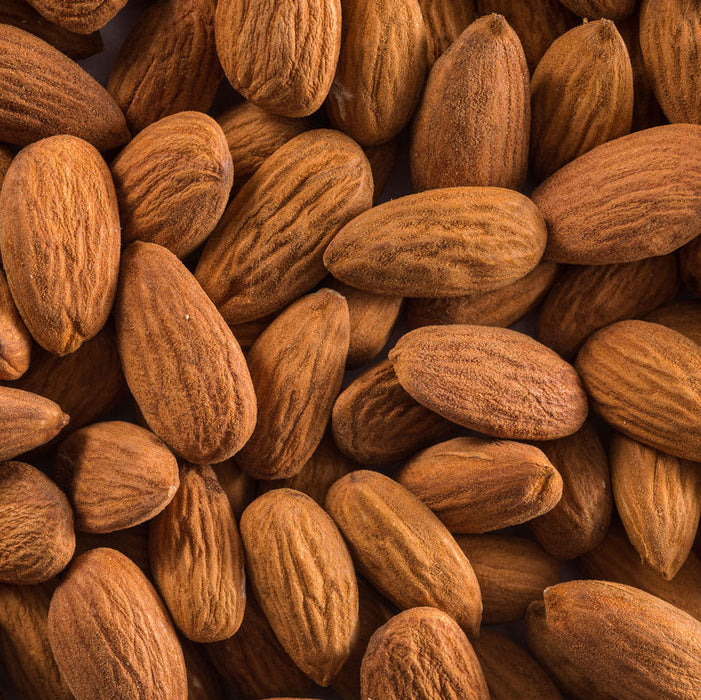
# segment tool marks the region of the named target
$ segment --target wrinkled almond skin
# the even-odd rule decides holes
[[[427,65],[426,58],[427,44],[426,31],[418,0],[343,0],[341,48],[335,77],[326,104],[331,123],[363,146],[379,145],[392,139],[408,124],[418,103],[424,83]]]
[[[647,315],[644,320],[662,325],[683,334],[698,345],[701,345],[701,302],[697,300],[688,300],[670,304],[659,308]]]
[[[545,590],[545,615],[549,626],[560,643],[566,646],[567,655],[575,666],[585,670],[604,691],[612,692],[621,700],[635,700],[668,697],[690,700],[698,697],[698,690],[701,685],[701,622],[660,599],[626,585],[596,581],[569,581]]]
[[[701,125],[677,124],[657,127],[625,136],[597,147],[563,167],[537,188],[531,196],[545,218],[549,233],[545,258],[558,262],[595,265],[627,262],[666,254],[680,247],[701,233]]]
[[[177,636],[164,606],[153,587],[134,563],[115,550],[100,548],[85,553],[77,559],[53,595],[49,611],[49,637],[54,656],[61,672],[76,699],[147,697],[157,700],[187,700],[187,680],[182,651]]]
[[[411,145],[411,167],[412,179],[415,191],[458,186],[494,186],[519,190],[525,181],[527,167],[530,122],[529,77],[525,56],[518,37],[500,14],[477,19],[457,38],[450,48],[435,64],[429,76],[421,104],[414,122]]]
[[[282,313],[262,334],[248,353],[247,360],[257,398],[258,416],[255,431],[236,457],[237,463],[256,478],[288,478],[300,471],[320,442],[331,414],[332,408],[341,387],[349,342],[349,320],[347,303],[341,295],[331,290],[323,289],[297,301]]]
[[[475,16],[475,0],[419,0],[419,4],[425,25],[427,41],[427,66],[429,71],[436,61],[462,32],[473,20]]]
[[[196,269],[196,277],[228,323],[233,324],[257,319],[280,309],[314,287],[326,274],[323,262],[323,252],[330,241],[347,222],[371,206],[373,186],[371,168],[361,149],[346,136],[330,130],[313,130],[296,137],[277,150],[255,173],[233,200],[212,237],[208,240]]]
[[[329,490],[326,501],[326,508],[338,525],[350,547],[359,570],[377,590],[398,607],[403,609],[424,605],[435,607],[451,615],[472,638],[477,635],[481,618],[482,606],[478,583],[471,565],[446,528],[422,502],[397,482],[379,473],[363,470],[353,472],[339,480]]]
[[[122,241],[126,245],[135,240],[143,240],[163,245],[182,259],[201,244],[213,231],[227,204],[234,177],[234,170],[226,139],[220,127],[212,118],[197,112],[182,112],[154,122],[137,135],[119,154],[111,166],[119,203],[122,231]]]
[[[681,249],[680,254],[680,263],[682,278],[687,289],[697,297],[701,297],[701,237],[697,237]]]
[[[34,584],[47,581],[65,568],[74,554],[75,538],[71,508],[65,496],[55,483],[34,467],[21,462],[5,462],[0,465],[0,582],[15,584]]]
[[[473,437],[459,437],[430,447],[417,454],[396,473],[395,479],[430,507],[452,533],[481,533],[523,523],[553,508],[559,501],[562,491],[562,481],[557,471],[540,450],[530,445],[515,442],[488,440]]]
[[[336,70],[341,40],[341,0],[305,0],[292,4],[280,4],[273,0],[251,3],[244,0],[221,0],[217,3],[215,27],[217,53],[230,84],[249,101],[268,112],[288,117],[306,117],[320,108],[330,89]]]
[[[332,428],[335,442],[341,451],[351,459],[365,466],[378,466],[406,459],[422,448],[447,437],[454,429],[450,422],[419,404],[402,388],[388,360],[384,360],[367,370],[353,381],[340,395],[334,405],[332,413]]]
[[[217,58],[214,39],[215,0],[159,0],[145,11],[134,26],[124,42],[115,61],[108,82],[108,90],[122,109],[131,130],[135,133],[163,117],[185,110],[207,111],[211,106],[221,81],[221,69]]]
[[[539,181],[545,179],[568,162],[598,145],[627,134],[632,126],[634,94],[633,70],[626,46],[612,21],[603,19],[575,27],[554,41],[538,64],[531,82],[531,113],[530,162],[531,170]]]
[[[79,34],[87,34],[104,27],[123,7],[128,0],[81,0],[77,2],[66,2],[66,0],[29,0],[39,13],[50,21],[64,28]]]
[[[241,533],[245,547],[248,575],[254,592],[279,641],[300,669],[321,686],[327,686],[346,660],[358,629],[358,590],[352,561],[343,538],[334,523],[322,508],[306,495],[290,489],[277,489],[261,496],[248,507],[241,518]]]
[[[22,376],[29,368],[32,345],[31,337],[17,310],[4,274],[0,270],[0,380],[15,380]]]
[[[378,204],[382,198],[383,192],[389,181],[396,164],[399,147],[399,140],[397,137],[385,143],[375,146],[365,147],[363,150],[370,164],[373,176],[374,188],[373,203]]]
[[[547,232],[541,215],[529,199],[518,193],[499,188],[472,188],[455,187],[424,192],[395,199],[364,212],[341,229],[325,251],[324,264],[334,276],[347,284],[376,293],[420,297],[456,296],[493,290],[511,283],[527,274],[538,264],[545,248]]]
[[[581,427],[587,415],[587,399],[576,371],[552,351],[528,336],[506,329],[464,325],[460,326],[427,326],[412,331],[401,338],[388,355],[394,370],[404,389],[421,404],[458,424],[495,437],[525,440],[542,440],[563,437],[573,433]]]
[[[0,229],[0,248],[9,286],[20,314],[33,337],[42,347],[57,355],[68,355],[98,333],[106,322],[116,293],[119,265],[120,227],[116,196],[109,170],[96,149],[88,143],[72,136],[56,136],[28,146],[16,156],[5,177],[0,195],[0,209],[3,213]]]
[[[596,330],[617,321],[643,316],[658,306],[672,300],[679,290],[678,264],[675,254],[620,264],[571,267],[565,271],[555,284],[542,305],[538,318],[537,339],[567,359],[572,359],[585,341]]]
[[[212,465],[212,468],[216,474],[220,485],[226,494],[233,512],[238,522],[245,509],[256,496],[257,490],[257,482],[240,467],[232,458],[218,464]]]
[[[614,20],[619,20],[624,19],[629,16],[634,12],[636,4],[636,0],[559,0],[569,9],[580,17],[597,20],[603,17]]]
[[[373,635],[363,660],[361,671],[361,700],[393,700],[397,698],[440,698],[444,700],[488,700],[490,695],[476,655],[465,634],[448,614],[429,607],[416,607],[394,617]]]
[[[241,625],[246,603],[243,547],[234,516],[227,497],[222,489],[212,468],[208,466],[183,465],[180,469],[180,487],[172,500],[154,520],[150,528],[150,558],[154,579],[175,623],[188,639],[198,642],[211,642],[220,641],[234,635]]]
[[[701,462],[701,347],[681,334],[660,325],[642,321],[621,321],[600,330],[589,339],[578,355],[576,364],[588,393],[592,409],[623,434],[645,444],[678,457]]]
[[[151,519],[170,502],[178,488],[178,471],[176,459],[164,444],[151,432],[133,424],[119,421],[92,424],[75,432],[59,445],[53,477],[68,497],[75,513],[75,526],[77,530],[98,533],[106,533],[131,527]]]
[[[230,330],[194,278],[172,253],[153,243],[135,242],[123,253],[119,292],[116,307],[117,338],[126,380],[150,428],[179,455],[196,464],[217,463],[229,458],[243,446],[253,432],[256,416],[256,400],[252,383],[242,352]],[[195,398],[197,410],[192,411]]]

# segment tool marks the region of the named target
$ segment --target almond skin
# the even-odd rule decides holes
[[[548,227],[549,237],[545,257],[556,262],[596,265],[628,262],[666,254],[680,247],[701,233],[701,125],[679,124],[647,129],[598,146],[565,166],[538,187],[530,196],[543,214]]]
[[[30,333],[41,346],[58,356],[76,351],[82,343],[96,335],[106,322],[115,296],[119,266],[120,227],[116,196],[109,170],[96,149],[88,143],[72,136],[55,136],[25,148],[14,159],[4,180],[0,198],[0,209],[3,213],[0,229],[0,248],[9,286],[18,309]]]
[[[420,297],[455,296],[492,290],[520,279],[537,265],[545,248],[547,233],[542,217],[530,200],[518,193],[499,188],[473,188],[453,187],[405,196],[375,207],[361,214],[341,229],[325,251],[324,264],[334,276],[347,284],[376,293]]]
[[[627,134],[631,130],[634,96],[633,71],[626,46],[612,21],[603,19],[576,27],[555,40],[541,59],[531,81],[531,139],[530,162],[531,170],[538,180],[543,180],[567,163],[598,145]]]
[[[32,345],[31,337],[17,310],[4,274],[0,270],[0,380],[14,380],[22,376],[29,368]]]
[[[33,584],[47,581],[65,568],[74,554],[75,538],[71,508],[65,496],[55,483],[34,467],[21,462],[5,462],[0,465],[0,582],[16,584]]]
[[[187,680],[182,650],[165,608],[153,587],[134,563],[118,552],[104,547],[87,552],[78,558],[52,597],[49,613],[49,640],[58,665],[76,700],[87,700],[98,697],[135,697],[144,696],[158,700],[187,700]]]
[[[247,99],[268,112],[288,117],[303,117],[311,114],[321,107],[334,79],[341,41],[341,0],[306,0],[290,5],[281,6],[274,0],[263,0],[252,5],[241,0],[220,0],[217,4],[215,27],[217,53],[230,84]]]
[[[176,257],[164,248],[151,243],[135,242],[123,253],[116,316],[118,345],[127,382],[149,427],[180,456],[196,464],[216,463],[231,457],[243,446],[253,432],[256,418],[256,398],[244,357],[233,335],[194,278]],[[191,411],[195,396],[198,411]],[[197,360],[207,357],[206,364]]]
[[[93,424],[75,432],[59,445],[53,476],[57,483],[68,496],[75,513],[76,530],[98,533],[106,533],[131,527],[151,519],[171,501],[179,485],[176,459],[162,442],[154,435],[141,427],[120,421]]]
[[[325,511],[306,495],[290,489],[278,489],[259,497],[246,510],[241,519],[241,533],[245,548],[249,578],[256,596],[279,641],[302,671],[320,685],[327,686],[346,660],[358,628],[358,592],[352,560],[340,532]],[[309,608],[307,596],[313,596],[313,609]]]
[[[379,145],[392,139],[408,124],[418,103],[426,74],[426,32],[418,0],[344,0],[343,4],[341,48],[336,73],[326,104],[331,123],[363,146]]]
[[[478,583],[471,565],[446,528],[422,502],[398,483],[379,473],[362,470],[351,473],[337,481],[327,493],[326,508],[340,528],[353,554],[359,570],[377,590],[398,607],[404,609],[428,604],[450,614],[471,637],[478,635],[482,606]]]
[[[373,635],[363,660],[361,671],[361,698],[376,700],[391,700],[395,698],[441,698],[445,700],[489,700],[489,691],[473,648],[462,630],[449,615],[430,607],[416,607],[394,617]]]
[[[427,326],[410,332],[401,338],[389,355],[394,370],[404,389],[418,402],[457,424],[496,437],[511,439],[534,440],[556,439],[573,433],[581,427],[587,415],[587,400],[576,371],[552,351],[528,336],[506,329],[475,326]]]
[[[258,404],[258,419],[252,436],[237,455],[237,463],[256,478],[287,478],[299,472],[321,441],[342,382],[349,341],[348,307],[344,298],[334,291],[323,289],[297,301],[281,314],[258,339],[248,354],[247,359]]]
[[[563,4],[580,17],[592,19],[598,19],[603,17],[614,20],[622,20],[629,16],[634,12],[636,4],[636,0],[560,0]]]
[[[697,299],[678,302],[661,307],[648,314],[644,320],[662,325],[681,333],[697,344],[701,346],[701,303]]]
[[[187,256],[211,234],[225,209],[233,182],[234,170],[226,139],[221,129],[212,118],[197,112],[182,112],[157,121],[141,132],[124,148],[113,162],[111,168],[118,197],[122,227],[122,240],[125,245],[138,239],[163,245],[181,258]]]
[[[180,471],[180,487],[172,500],[154,520],[150,528],[151,566],[156,584],[176,624],[189,639],[199,642],[211,642],[223,640],[234,635],[241,625],[246,603],[243,547],[234,516],[227,497],[219,485],[216,475],[210,466],[182,465]]]
[[[44,41],[18,28],[3,24],[0,28],[0,100],[0,140],[22,146],[53,135],[68,134],[82,138],[101,150],[108,150],[123,144],[130,139],[124,116],[115,102],[105,90],[79,66]]]
[[[701,347],[681,334],[657,324],[640,321],[621,321],[600,330],[590,338],[579,353],[576,364],[590,398],[592,408],[617,430],[642,443],[681,458],[701,462]]]
[[[361,149],[346,136],[330,130],[314,130],[296,137],[277,150],[251,178],[228,207],[217,229],[206,245],[196,269],[196,277],[229,324],[234,324],[257,319],[280,309],[314,287],[326,274],[323,262],[323,252],[330,241],[347,222],[371,206],[373,186],[370,166]]]
[[[427,66],[430,71],[436,60],[449,48],[453,42],[473,20],[475,16],[475,0],[418,0],[426,29],[427,45]]]
[[[87,34],[104,27],[123,7],[128,0],[84,0],[78,3],[66,2],[62,0],[29,0],[40,14],[50,21],[69,30],[81,34]]]
[[[527,167],[530,120],[529,82],[528,69],[519,38],[500,14],[477,19],[466,29],[436,63],[431,71],[413,127],[411,146],[411,167],[412,179],[415,191],[458,186],[495,186],[519,190],[525,181]]]

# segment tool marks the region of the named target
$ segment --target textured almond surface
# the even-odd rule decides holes
[[[361,214],[344,227],[331,242],[324,255],[325,265],[333,275],[350,285],[378,293],[420,297],[455,296],[491,290],[513,282],[526,274],[537,265],[544,251],[547,234],[541,215],[529,199],[515,192],[499,188],[460,188],[456,187],[430,191],[399,198],[373,208]]]
[[[29,366],[32,343],[31,337],[17,310],[4,274],[0,270],[0,380],[15,380],[25,373]]]
[[[85,141],[71,136],[56,136],[27,147],[16,156],[4,180],[0,200],[3,217],[0,226],[0,248],[9,286],[18,309],[31,334],[40,345],[54,354],[64,355],[74,351],[84,342],[96,335],[106,322],[115,296],[119,265],[120,227],[115,190],[107,166],[96,149]]]
[[[563,4],[579,16],[583,18],[596,19],[603,17],[615,20],[624,19],[633,13],[636,4],[636,0],[560,0]]]
[[[496,437],[541,440],[563,437],[579,430],[587,415],[587,400],[576,371],[552,351],[526,335],[505,329],[463,325],[459,326],[428,326],[414,330],[401,338],[389,355],[394,370],[404,389],[421,404],[458,424]]]
[[[66,2],[66,0],[30,0],[31,4],[47,19],[65,28],[81,34],[86,34],[101,28],[117,14],[128,0],[79,0],[72,2]]]
[[[683,334],[698,345],[701,345],[701,300],[688,300],[674,303],[661,307],[646,315],[644,320],[663,325]]]
[[[475,0],[419,0],[419,4],[425,25],[427,42],[427,60],[429,71],[435,62],[473,20],[475,15]]]
[[[117,334],[120,353],[127,382],[149,427],[177,453],[189,461],[203,464],[220,462],[236,453],[253,433],[256,415],[256,399],[245,359],[233,335],[194,278],[172,253],[155,244],[135,242],[123,253],[119,293],[116,308]]]
[[[300,669],[320,685],[327,686],[348,657],[358,626],[358,592],[352,560],[342,536],[334,523],[322,508],[306,495],[290,489],[277,489],[261,496],[248,507],[241,518],[241,533],[245,548],[248,574],[255,594],[279,641]]]
[[[476,636],[480,623],[482,608],[479,587],[471,565],[451,535],[429,508],[398,483],[379,473],[361,470],[345,476],[333,485],[327,495],[326,508],[337,523],[347,541],[362,574],[390,601],[401,608],[429,605],[449,613],[469,635]]]

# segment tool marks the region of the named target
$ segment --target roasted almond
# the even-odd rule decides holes
[[[0,270],[0,380],[14,380],[22,376],[29,368],[32,345],[31,337],[17,310],[4,274]]]
[[[624,19],[629,16],[634,12],[636,4],[636,0],[559,0],[573,12],[582,18],[597,19],[604,17],[610,19],[617,20]]]
[[[697,300],[688,300],[674,303],[661,307],[648,314],[644,320],[662,325],[681,333],[699,345],[701,345],[701,302]]]
[[[122,8],[128,0],[84,0],[78,3],[66,2],[62,0],[28,0],[42,16],[60,26],[80,34],[87,34],[101,28],[111,20]]]
[[[427,45],[427,66],[430,71],[435,62],[473,20],[475,15],[475,0],[418,0],[426,29]]]

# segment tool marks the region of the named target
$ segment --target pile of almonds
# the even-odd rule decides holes
[[[162,0],[143,7],[102,86],[76,63],[103,50],[102,27],[113,34],[127,0],[0,0],[0,360],[0,664],[22,698],[33,700],[189,700],[320,698],[355,700],[696,700],[701,698],[701,278],[701,2],[688,0]],[[379,204],[392,171],[411,177],[413,192]]]

